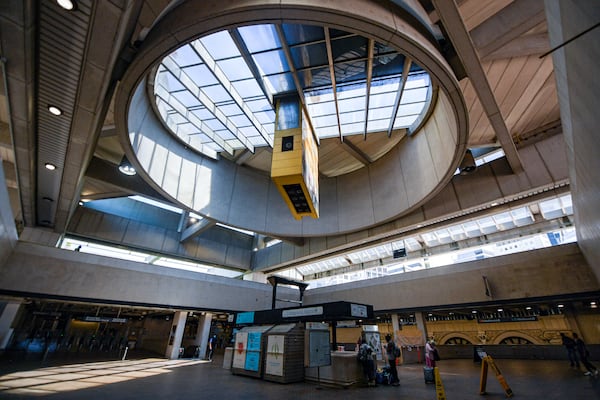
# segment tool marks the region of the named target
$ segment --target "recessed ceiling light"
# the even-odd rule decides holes
[[[56,116],[60,116],[62,114],[62,110],[56,106],[50,105],[48,107],[49,112]]]
[[[526,310],[530,310],[533,308],[529,306],[528,307],[527,305]]]
[[[45,168],[51,171],[55,170],[56,168],[57,167],[53,164],[48,162],[49,163],[45,163]]]
[[[57,0],[57,4],[64,9],[69,11],[73,11],[76,7],[76,5],[75,1],[71,0]]]
[[[562,304],[558,304],[557,306],[558,308],[562,308],[565,306]]]

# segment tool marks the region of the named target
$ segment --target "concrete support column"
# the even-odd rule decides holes
[[[210,330],[212,319],[213,313],[206,313],[200,316],[198,324],[198,329],[196,334],[196,338],[194,342],[194,345],[199,347],[199,358],[205,358],[206,353],[207,349],[207,345],[210,334]]]
[[[0,352],[4,351],[9,342],[13,332],[13,328],[11,326],[16,316],[20,306],[22,302],[9,302],[5,303],[2,309],[0,316]]]
[[[417,326],[417,327],[422,333],[424,342],[428,341],[428,336],[429,336],[427,331],[425,318],[423,313],[421,312],[416,312],[414,313]]]
[[[393,335],[395,341],[397,338],[397,333],[400,329],[400,326],[398,316],[397,314],[392,314],[391,316]]]
[[[179,350],[181,346],[184,331],[188,313],[189,312],[181,311],[180,312],[176,312],[174,317],[169,340],[165,356],[170,359],[177,359],[179,355]]]

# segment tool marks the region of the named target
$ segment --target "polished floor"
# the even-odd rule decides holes
[[[171,400],[208,399],[317,399],[328,400],[367,399],[371,400],[400,398],[414,400],[437,399],[435,385],[424,383],[422,365],[415,364],[399,366],[401,385],[397,387],[388,386],[339,388],[311,383],[278,384],[244,376],[232,375],[229,370],[222,368],[222,360],[218,357],[211,362],[199,360],[169,360],[153,357],[136,357],[126,360],[103,361],[79,359],[61,360],[12,360],[4,356],[0,361],[0,399],[77,399],[94,400],[167,399]],[[585,376],[584,371],[570,368],[566,361],[514,360],[495,360],[516,399],[600,399],[600,378]],[[438,364],[446,396],[448,400],[491,399],[506,399],[505,393],[491,369],[487,379],[487,394],[479,395],[481,365],[469,360],[445,360]]]

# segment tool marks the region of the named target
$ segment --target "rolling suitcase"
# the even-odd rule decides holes
[[[430,367],[424,367],[424,377],[425,383],[435,383],[434,369]]]

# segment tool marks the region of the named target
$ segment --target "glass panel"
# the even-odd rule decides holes
[[[393,107],[371,108],[370,106],[368,117],[369,121],[373,121],[382,119],[386,119],[388,122],[388,126],[391,114],[393,110]]]
[[[388,117],[387,119],[369,120],[367,126],[367,131],[370,132],[376,132],[387,131],[389,127],[390,123],[390,119]]]
[[[322,27],[314,26],[310,25],[288,24],[282,24],[282,28],[285,37],[289,45],[292,46],[296,44],[317,41],[325,39],[324,31]]]
[[[467,236],[472,237],[476,237],[481,235],[481,231],[479,225],[474,221],[470,221],[462,224]]]
[[[401,116],[416,115],[420,114],[422,111],[425,105],[424,101],[423,103],[415,103],[403,105],[399,106],[398,110],[397,117]]]
[[[314,127],[336,126],[337,126],[337,116],[334,114],[330,114],[324,116],[316,117],[312,118],[312,122]]]
[[[219,130],[226,129],[226,128],[218,119],[214,118],[212,119],[203,121],[211,130],[215,131]]]
[[[227,116],[229,116],[243,114],[242,110],[236,105],[238,104],[226,104],[228,105],[223,105],[219,106],[219,110],[225,114]]]
[[[239,80],[253,78],[252,72],[251,72],[246,63],[242,57],[235,57],[237,58],[228,59],[216,62],[217,64],[222,70],[230,81],[234,81]]]
[[[268,52],[255,54],[254,53],[253,58],[259,69],[262,75],[267,75],[280,73],[289,71],[289,67],[284,54],[282,50],[276,50]]]
[[[247,101],[245,104],[249,107],[252,112],[265,111],[272,111],[273,109],[272,105],[265,99],[256,99],[258,100]]]
[[[421,102],[425,101],[427,97],[428,88],[410,89],[409,90],[405,89],[402,94],[401,103],[402,104]]]
[[[264,112],[254,113],[255,116],[261,124],[266,124],[273,123],[274,121],[274,113]]]
[[[281,45],[274,25],[254,25],[250,26],[244,26],[237,29],[242,37],[247,48],[250,53],[273,49],[282,47]]]
[[[400,76],[402,74],[404,66],[404,56],[400,54],[396,53],[391,53],[374,58],[373,65],[373,69],[372,73],[374,78],[383,77],[394,75]]]
[[[230,117],[231,122],[232,122],[238,127],[248,126],[252,125],[250,120],[244,115],[238,115]]]
[[[365,116],[365,111],[361,110],[357,111],[344,113],[340,113],[340,123],[343,124],[353,123],[360,122],[364,124]]]
[[[203,87],[202,90],[214,103],[224,102],[227,101],[231,101],[232,99],[227,91],[220,85],[215,85],[211,86]]]
[[[338,100],[338,104],[339,112],[341,113],[359,110],[364,110],[365,106],[365,97],[359,97],[357,98],[352,98],[344,100]]]
[[[364,133],[364,122],[360,122],[360,123],[347,124],[341,125],[341,129],[342,135],[359,134],[360,132],[360,134]]]
[[[332,54],[332,59],[336,62],[347,60],[352,60],[358,58],[367,58],[367,39],[361,36],[353,35],[352,36],[338,39],[334,38],[331,40]],[[330,30],[331,33],[334,30]]]
[[[194,66],[181,69],[195,82],[197,86],[203,87],[204,86],[214,85],[219,83],[212,73],[205,64],[203,64]]]
[[[156,83],[164,87],[168,91],[178,91],[186,89],[177,78],[168,71],[161,67],[162,71],[157,74]]]
[[[181,67],[197,64],[201,63],[201,60],[197,53],[188,45],[186,45],[172,52],[171,56],[176,63]]]
[[[322,87],[331,87],[331,76],[328,66],[323,68],[316,68],[297,71],[298,77],[303,89],[309,88]]]
[[[293,79],[290,73],[284,73],[286,74],[271,75],[267,77],[268,82],[270,83],[274,93],[281,93],[291,91],[295,89]]]
[[[428,87],[430,83],[429,75],[427,73],[424,73],[420,74],[410,74],[405,85],[405,90],[409,90],[411,89],[424,87]]]
[[[233,82],[232,85],[236,90],[242,98],[246,98],[253,97],[263,96],[263,92],[256,80],[252,79],[248,79],[243,81]]]
[[[171,94],[185,106],[188,108],[194,106],[200,106],[201,104],[199,100],[193,95],[189,91],[185,90],[186,91],[175,92]]]
[[[295,47],[290,49],[294,65],[297,69],[318,66],[328,65],[328,58],[325,43],[316,43],[318,44],[313,44]]]
[[[388,107],[393,106],[395,102],[395,96],[391,95],[388,93],[381,93],[383,94],[372,95],[370,96],[369,103],[369,107],[375,108]]]
[[[199,119],[203,120],[211,118],[213,118],[213,115],[205,108],[201,108],[199,109],[195,109],[191,111],[194,115],[196,115]]]
[[[354,62],[338,63],[334,64],[335,79],[338,84],[341,83],[362,80],[366,80],[366,61],[356,61]]]
[[[315,128],[315,132],[318,137],[321,138],[325,138],[338,137],[339,133],[337,127],[325,127],[323,128]]]
[[[335,103],[333,102],[324,102],[322,103],[314,104],[308,106],[309,112],[313,118],[319,116],[330,114],[335,114],[336,112]]]
[[[397,129],[410,126],[417,120],[418,116],[419,115],[415,115],[411,116],[403,116],[397,117],[394,123],[394,129]]]
[[[240,56],[240,54],[233,40],[227,31],[221,31],[200,39],[200,41],[211,55],[213,59],[218,60],[231,57]]]

